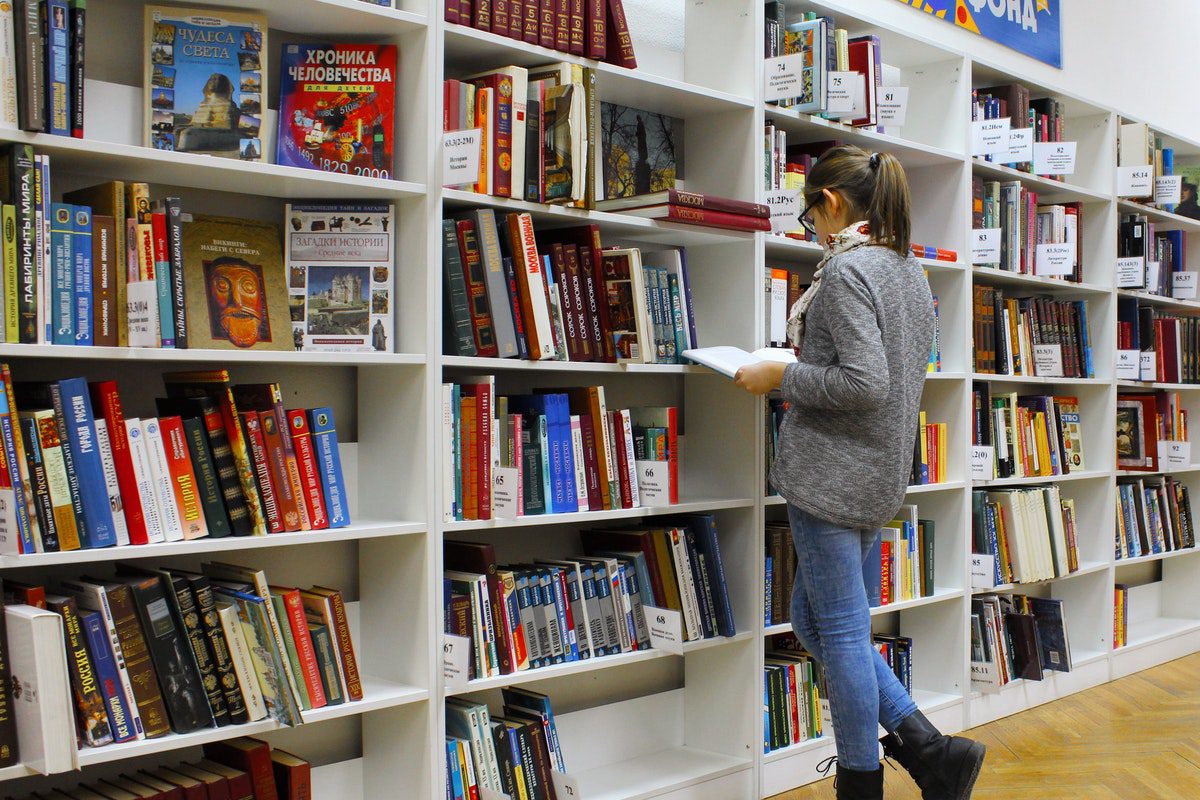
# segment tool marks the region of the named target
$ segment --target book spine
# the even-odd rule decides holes
[[[327,626],[310,622],[308,626],[315,653],[319,663],[322,686],[326,696],[327,705],[339,705],[345,702],[345,698],[342,692],[339,672],[338,661],[331,635]]]
[[[37,522],[31,478],[25,457],[23,441],[20,432],[10,372],[7,364],[0,363],[0,375],[3,379],[4,391],[0,401],[0,441],[3,445],[9,480],[14,492],[14,502],[16,517],[18,551],[22,553],[37,553],[42,546],[40,527]]]
[[[182,201],[177,197],[164,198],[166,233],[166,262],[169,272],[169,286],[171,297],[172,319],[174,346],[178,349],[186,349],[188,345],[188,332],[184,278],[184,268],[182,246],[183,233],[182,214]]]
[[[84,138],[84,128],[85,78],[84,74],[86,31],[86,0],[70,0],[71,94],[70,92],[71,115],[71,135],[75,138]]]
[[[160,346],[164,348],[176,348],[175,333],[175,322],[171,281],[171,271],[168,250],[166,214],[161,212],[150,213],[150,223],[142,233],[143,239],[143,247],[149,247],[148,258],[152,261],[158,308]],[[149,235],[149,243],[145,242]]]
[[[608,60],[612,60],[615,64],[628,69],[636,69],[637,63],[623,5],[623,0],[606,0],[606,44],[608,51]]]
[[[141,421],[137,418],[128,418],[124,423],[129,446],[129,450],[136,492],[141,504],[147,540],[142,543],[155,543],[165,541],[164,521],[156,491],[150,458]]]
[[[124,584],[113,584],[105,588],[105,594],[114,629],[119,642],[130,681],[131,690],[144,733],[147,738],[154,738],[170,732],[169,722],[166,709],[134,605],[130,588]]]
[[[248,714],[226,637],[223,631],[212,590],[207,578],[203,576],[190,576],[188,580],[190,592],[194,600],[195,610],[210,652],[218,683],[231,724],[240,724],[248,721]]]
[[[273,590],[267,599],[274,617],[272,628],[283,668],[289,678],[289,690],[293,692],[293,697],[299,711],[310,711],[312,707],[299,656],[295,637],[287,618],[287,610],[283,596]],[[278,630],[274,630],[274,623],[279,625]]]
[[[249,649],[249,645],[243,631],[238,610],[235,604],[220,606],[217,612],[224,638],[229,647],[230,659],[234,667],[249,722],[263,719],[268,713],[264,697]]]
[[[35,177],[37,210],[40,214],[40,233],[39,246],[40,258],[38,262],[39,300],[39,320],[41,336],[38,343],[47,343],[51,341],[49,276],[48,271],[52,262],[51,239],[50,233],[51,223],[52,198],[50,178],[50,156],[45,154],[35,155]]]
[[[303,529],[301,514],[299,508],[302,501],[296,494],[288,466],[287,455],[283,442],[283,436],[286,431],[281,431],[279,418],[273,410],[259,411],[260,429],[266,450],[267,459],[269,463],[276,504],[286,531],[297,531]]]
[[[72,247],[73,241],[73,207],[67,204],[55,203],[52,207],[52,219],[50,228],[52,260],[49,265],[50,273],[51,343],[58,345],[75,344],[75,319],[74,270]]]
[[[477,355],[484,357],[497,357],[498,350],[487,291],[486,280],[474,224],[468,220],[459,220],[456,225],[462,273],[471,320],[474,343]]]
[[[114,528],[118,545],[130,545],[129,531],[125,519],[123,499],[117,479],[115,462],[113,457],[107,423],[102,417],[97,417],[95,421],[96,437],[104,477],[105,487],[111,509]]]
[[[525,43],[534,44],[539,44],[539,27],[540,23],[539,0],[523,0],[525,8],[524,22],[522,33],[522,38]]]
[[[35,0],[18,0],[15,4],[15,28],[17,48],[18,115],[22,129],[34,132],[42,132],[46,126],[46,107],[44,51],[42,43],[43,34],[39,3]]]
[[[358,668],[343,600],[339,593],[335,593],[329,596],[333,626],[332,633],[336,639],[341,663],[349,697],[353,702],[363,699],[363,688]]]
[[[554,7],[554,49],[564,53],[570,52],[570,0],[555,0]]]
[[[169,711],[171,727],[176,733],[185,733],[212,725],[215,720],[205,698],[205,692],[194,663],[189,664],[185,654],[186,645],[182,642],[160,579],[156,576],[131,583],[132,598],[146,636],[146,645],[158,676],[172,676],[172,682],[168,682],[169,689],[163,698]]]
[[[69,54],[69,12],[67,0],[45,0],[47,13],[45,21],[46,29],[46,62],[47,76],[46,85],[48,114],[46,132],[56,135],[71,136]]]
[[[473,13],[471,18],[473,27],[483,31],[490,31],[492,26],[492,17],[491,10],[492,0],[474,0],[471,4]]]
[[[703,210],[719,211],[731,214],[766,219],[770,219],[770,210],[766,205],[762,204],[721,197],[677,189],[669,189],[667,202],[671,205],[676,205]]]
[[[183,627],[182,633],[188,641],[201,682],[204,688],[211,713],[218,727],[230,724],[231,720],[220,683],[218,679],[216,666],[192,591],[186,579],[173,577],[168,579],[174,592],[179,612],[179,621]]]
[[[3,293],[4,335],[3,340],[7,343],[19,343],[19,327],[20,317],[18,301],[18,235],[15,205],[7,203],[0,208],[0,231],[2,231],[3,263],[2,285]]]
[[[34,155],[32,146],[15,144],[10,146],[7,167],[9,178],[8,192],[14,202],[14,209],[18,247],[17,258],[17,302],[19,317],[18,339],[20,343],[38,343],[38,262],[37,243],[39,239],[36,222]]]
[[[179,512],[183,538],[187,540],[208,536],[208,530],[201,498],[182,422],[179,417],[172,416],[160,419],[160,426],[175,502]]]
[[[457,229],[454,220],[446,218],[443,222],[443,256],[442,261],[444,288],[444,325],[443,344],[449,354],[474,358],[478,353],[475,345],[470,304],[459,246]]]
[[[342,472],[336,431],[332,409],[325,407],[308,410],[310,427],[320,475],[324,500],[330,528],[343,527],[351,523]]]
[[[267,524],[267,528],[270,533],[278,533],[284,531],[284,524],[277,504],[271,466],[266,450],[266,444],[263,437],[258,413],[253,411],[244,411],[241,415],[245,430],[246,439],[261,498],[262,508]]]
[[[61,510],[54,506],[50,483],[51,477],[39,443],[38,420],[32,417],[21,417],[19,423],[35,500],[35,513],[40,528],[43,548],[44,552],[54,552],[60,550],[58,527],[57,523],[59,516],[69,517],[73,528],[74,524],[73,510],[68,502]],[[60,493],[66,490],[64,478]]]
[[[314,647],[308,627],[304,609],[298,591],[283,593],[284,607],[295,643],[300,666],[301,677],[305,686],[311,706],[313,709],[324,707],[327,703],[320,676],[320,672]]]
[[[585,55],[590,58],[602,61],[607,59],[606,11],[607,0],[585,0],[587,13],[586,48]]]
[[[480,209],[473,213],[476,240],[480,251],[481,270],[486,281],[486,294],[490,302],[490,310],[498,356],[504,358],[518,356],[520,352],[516,339],[516,330],[514,326],[513,306],[508,300],[506,285],[505,270],[494,212],[489,209]]]
[[[102,464],[96,439],[94,420],[86,384],[82,378],[72,378],[52,385],[52,396],[56,398],[55,406],[66,426],[66,440],[71,458],[78,476],[78,487],[85,522],[80,531],[81,539],[86,547],[106,547],[117,545],[116,532],[105,486]]]
[[[586,0],[569,0],[569,39],[568,52],[574,55],[584,55],[586,46],[585,42],[586,26]]]
[[[123,691],[112,649],[112,645],[101,612],[90,612],[81,616],[89,652],[92,658],[96,681],[102,695],[113,740],[117,743],[138,739],[138,730],[133,721],[132,708]]]
[[[549,49],[555,49],[555,35],[554,12],[556,0],[538,0],[538,38],[537,43],[542,47]]]
[[[93,235],[91,209],[85,206],[73,206],[73,228],[71,238],[71,251],[73,263],[74,344],[82,346],[91,346],[95,343],[93,334],[95,310],[94,305],[93,284],[92,239]]]
[[[296,453],[297,463],[302,484],[302,495],[311,525],[311,530],[325,529],[329,527],[319,473],[306,411],[302,409],[287,410],[288,430],[291,436]]]
[[[200,417],[191,417],[181,420],[194,473],[209,537],[218,538],[227,536],[232,534],[227,513],[222,500],[222,491],[215,464],[212,459],[203,422]]]
[[[689,206],[671,204],[667,206],[665,214],[659,218],[682,223],[695,224],[726,229],[748,231],[770,231],[770,220],[762,218],[707,209],[700,209]]]
[[[444,0],[444,21],[453,24],[460,24],[459,5],[459,0]]]
[[[117,329],[119,318],[117,311],[117,273],[115,241],[115,223],[113,217],[93,215],[92,252],[92,289],[95,304],[93,330],[93,343],[97,346],[116,347],[119,343]]]
[[[516,273],[521,302],[525,317],[525,328],[531,356],[534,360],[553,359],[555,355],[548,308],[543,287],[542,264],[537,251],[531,215],[527,213],[509,214],[507,222],[511,239],[511,250],[514,255],[514,269]]]
[[[184,538],[180,507],[177,502],[162,430],[159,420],[154,418],[148,418],[141,421],[142,438],[149,468],[149,476],[152,484],[162,531],[166,541],[180,541]]]
[[[76,712],[75,719],[78,741],[90,747],[97,747],[112,743],[113,737],[108,722],[104,701],[91,660],[74,598],[61,598],[57,600],[48,598],[47,607],[61,617],[66,645],[66,658]]]

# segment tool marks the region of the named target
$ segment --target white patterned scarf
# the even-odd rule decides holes
[[[823,270],[830,259],[835,256],[871,242],[869,224],[865,220],[853,223],[837,233],[829,235],[825,244],[825,253],[817,266],[811,285],[801,295],[791,308],[787,322],[788,341],[798,354],[802,347],[807,313],[818,291]]]

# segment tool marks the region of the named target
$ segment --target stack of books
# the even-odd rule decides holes
[[[626,215],[736,230],[757,231],[771,231],[770,210],[766,205],[693,192],[672,189],[652,194],[602,201],[597,203],[597,210],[618,212]]]
[[[47,0],[40,4],[36,2],[9,3],[0,9],[0,80],[7,89],[0,98],[0,128],[83,138],[84,134],[84,86],[86,27],[86,0]]]
[[[1040,395],[1018,396],[1015,392],[1003,393],[994,392],[986,382],[973,383],[972,445],[993,447],[993,478],[1051,477],[1086,470],[1078,397]]]
[[[987,693],[998,692],[1001,687],[1017,679],[1042,680],[1046,671],[1071,672],[1072,664],[1063,601],[1059,599],[1031,597],[1022,594],[981,595],[972,599],[971,628],[971,653],[972,687]]]
[[[925,485],[941,483],[948,480],[947,458],[948,454],[948,423],[929,422],[926,411],[920,410],[909,485]]]
[[[1091,342],[1089,330],[1087,300],[1057,300],[1050,297],[1006,297],[1003,287],[977,285],[973,287],[974,351],[974,372],[986,374],[1086,378],[1094,377]],[[1057,348],[1039,370],[1034,349],[1044,345]]]
[[[1118,496],[1115,559],[1123,559],[1176,551],[1195,547],[1195,530],[1188,487],[1169,475],[1158,479],[1150,478],[1122,481],[1117,484]]]
[[[977,490],[972,491],[972,512],[973,552],[994,557],[994,584],[1030,583],[1064,576],[1079,570],[1077,518],[1074,499],[1062,497],[1058,485],[1015,489]]]
[[[1170,383],[1200,383],[1200,318],[1161,311],[1148,303],[1144,305],[1135,297],[1117,297],[1117,349],[1137,351],[1153,356],[1154,376],[1144,375],[1147,379]]]
[[[1146,215],[1133,213],[1122,216],[1119,225],[1116,256],[1120,259],[1138,259],[1140,264],[1140,280],[1121,280],[1120,288],[1136,289],[1163,296],[1173,296],[1173,275],[1187,270],[1187,238],[1183,230],[1158,231],[1155,224]]]

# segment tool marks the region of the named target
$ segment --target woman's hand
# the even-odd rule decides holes
[[[775,389],[779,388],[787,365],[783,363],[774,361],[763,361],[758,363],[742,367],[737,372],[733,378],[736,385],[755,395],[763,395]]]

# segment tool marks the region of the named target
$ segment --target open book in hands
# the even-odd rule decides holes
[[[734,346],[718,346],[685,350],[681,355],[732,379],[741,367],[766,361],[773,361],[788,364],[797,362],[793,349],[787,348],[760,348],[750,353]]]

